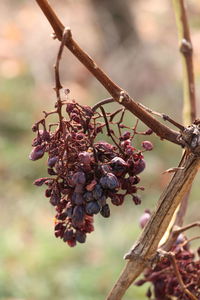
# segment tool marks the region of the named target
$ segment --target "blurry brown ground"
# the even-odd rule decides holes
[[[34,164],[27,159],[33,135],[30,129],[33,122],[41,117],[41,110],[52,109],[55,97],[53,89],[54,83],[53,67],[59,43],[50,37],[52,30],[42,13],[34,1],[0,1],[0,150],[1,154],[0,169],[0,200],[3,213],[0,223],[1,242],[0,255],[0,299],[29,299],[33,300],[56,299],[82,300],[102,299],[118,275],[123,264],[122,257],[139,233],[138,218],[145,208],[154,207],[160,192],[169,180],[168,175],[160,175],[164,170],[177,165],[181,150],[167,142],[162,142],[153,137],[155,149],[151,154],[146,154],[147,168],[146,173],[142,177],[142,183],[147,190],[143,193],[143,203],[140,208],[135,208],[129,201],[122,207],[113,209],[112,216],[107,222],[97,217],[96,230],[88,239],[87,243],[74,249],[69,249],[60,241],[54,238],[52,225],[53,211],[44,197],[42,191],[32,187],[32,180],[45,174],[45,165],[44,160]],[[181,123],[182,90],[180,57],[178,52],[177,35],[173,13],[170,1],[148,0],[132,1],[62,0],[50,1],[64,24],[71,27],[74,38],[119,85],[130,93],[132,97],[155,110],[167,113]],[[109,95],[76,59],[66,49],[61,69],[63,85],[71,90],[70,98],[86,104],[91,104]],[[200,1],[187,1],[192,40],[194,48],[194,60],[197,89],[197,101],[200,96]],[[196,207],[199,196],[197,178],[191,197],[191,203],[187,217],[188,221],[198,219]],[[131,288],[124,300],[144,299],[145,289]]]

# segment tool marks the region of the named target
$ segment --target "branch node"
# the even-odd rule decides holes
[[[66,40],[69,38],[73,37],[72,36],[71,28],[67,26],[67,27],[64,28],[63,32],[63,36],[66,36]]]
[[[121,105],[122,103],[122,102],[126,101],[127,103],[130,99],[130,98],[128,94],[123,90],[120,92],[119,100],[118,101]]]
[[[184,54],[185,55],[191,55],[192,51],[193,53],[193,48],[191,43],[190,41],[185,39],[184,37],[181,41],[180,50],[180,52]]]

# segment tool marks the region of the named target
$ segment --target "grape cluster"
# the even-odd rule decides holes
[[[142,144],[143,150],[141,151],[132,146],[132,142],[135,132],[121,130],[117,142],[112,144],[104,141],[97,141],[97,137],[107,125],[99,121],[99,118],[103,116],[93,111],[90,107],[78,104],[74,101],[72,102],[62,102],[62,110],[66,110],[67,118],[63,116],[61,110],[56,110],[50,113],[46,113],[44,118],[33,125],[32,130],[36,133],[36,137],[33,141],[33,149],[28,157],[34,161],[43,157],[46,152],[48,156],[47,163],[47,171],[50,177],[45,177],[35,180],[34,185],[39,186],[46,185],[47,187],[45,194],[56,210],[55,223],[55,236],[60,238],[70,246],[75,246],[77,242],[84,243],[86,239],[86,234],[94,231],[93,220],[94,215],[99,213],[107,219],[110,215],[110,199],[112,204],[119,206],[123,203],[126,195],[131,195],[133,201],[136,205],[141,203],[140,197],[137,194],[137,190],[144,188],[136,186],[140,180],[138,176],[145,168],[145,163],[142,152],[151,150],[153,147],[150,141],[144,141]],[[47,124],[48,116],[56,113],[59,119],[57,123],[51,124]],[[145,134],[151,134],[150,129]]]
[[[150,282],[153,286],[153,299],[158,300],[165,300],[176,299],[185,300],[196,299],[200,299],[200,247],[197,251],[197,258],[195,259],[194,252],[190,250],[188,244],[185,244],[185,239],[181,236],[180,236],[171,250],[173,252],[176,262],[177,267],[184,285],[194,297],[193,299],[185,292],[178,279],[175,271],[171,261],[168,257],[164,257],[152,268],[147,268],[144,274],[144,278],[139,280],[135,284],[139,286],[143,285],[146,282]],[[152,299],[152,292],[150,287],[147,292],[147,297]]]

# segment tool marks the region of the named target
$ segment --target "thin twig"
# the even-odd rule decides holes
[[[112,98],[108,98],[104,99],[96,103],[92,108],[92,109],[94,112],[99,108],[101,107],[99,106],[103,106],[103,105],[115,102],[116,101]]]
[[[182,218],[184,217],[185,213],[185,211],[184,210],[182,214],[181,213],[182,210],[180,208],[184,209],[183,208],[183,205],[179,208],[179,211],[177,212],[182,215],[180,216],[175,220],[173,227],[170,233],[169,237],[165,243],[161,246],[161,250],[162,249],[166,251],[170,251],[173,244],[174,244],[178,237],[180,233],[185,232],[185,231],[194,227],[200,227],[200,221],[194,222],[185,226],[181,227],[177,224],[176,223],[182,224]],[[185,203],[185,201],[182,200],[181,204],[186,204]]]
[[[182,245],[183,247],[189,243],[194,240],[200,239],[200,236],[196,236],[194,237],[193,237],[185,241]]]
[[[108,136],[112,139],[113,142],[122,154],[124,154],[123,150],[121,148],[115,140],[111,132],[108,121],[106,115],[104,108],[101,106],[100,107],[101,111],[104,119],[107,131]]]
[[[62,113],[62,103],[60,95],[60,91],[62,88],[62,86],[60,80],[60,76],[59,71],[60,63],[62,56],[63,51],[66,41],[68,33],[69,34],[67,29],[64,29],[63,32],[62,40],[61,42],[57,56],[56,63],[54,67],[55,71],[55,87],[54,89],[56,93],[57,99],[56,107],[60,122],[59,123],[60,129],[62,126],[62,118],[63,120]]]
[[[183,227],[179,228],[174,228],[174,233],[178,234],[178,235],[183,232],[194,227],[200,227],[200,221],[196,221],[198,222],[194,222]]]
[[[140,103],[138,104],[148,112],[152,114],[160,117],[165,121],[167,121],[172,124],[178,128],[182,131],[186,128],[182,125],[178,123],[174,120],[172,119],[167,115],[163,113],[161,113],[154,111],[151,109]]]
[[[184,283],[178,268],[175,257],[175,254],[171,252],[167,253],[167,255],[169,258],[171,262],[175,273],[179,283],[184,293],[187,294],[190,299],[194,300],[198,300],[196,296],[191,293],[187,288]]]

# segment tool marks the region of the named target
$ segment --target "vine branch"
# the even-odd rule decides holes
[[[195,88],[193,66],[193,49],[191,40],[189,27],[187,17],[186,9],[185,0],[172,0],[173,8],[176,20],[176,23],[178,31],[178,37],[180,48],[181,57],[183,73],[183,112],[182,116],[184,125],[188,125],[195,121],[196,115],[196,105]],[[186,213],[187,209],[188,199],[190,194],[190,190],[184,195],[183,199],[175,214],[175,220],[172,220],[167,231],[170,232],[166,242],[162,247],[169,250],[176,238],[176,235],[174,235],[174,227],[179,226],[180,228],[183,224],[184,217]]]
[[[196,118],[196,114],[195,91],[194,77],[193,66],[193,49],[191,40],[189,27],[185,8],[186,4],[184,0],[172,0],[174,10],[175,14],[178,33],[179,45],[182,59],[183,77],[183,93],[184,97],[183,110],[183,117],[184,125],[188,125],[192,123]]]
[[[189,156],[184,155],[180,165],[183,169],[177,170],[166,189],[162,193],[158,202],[157,208],[141,234],[139,238],[133,246],[132,250],[124,257],[129,260],[106,300],[120,300],[123,296],[128,288],[144,269],[156,252],[159,242],[166,230],[176,209],[180,203],[183,197],[191,187],[194,178],[200,166],[200,157],[190,153]]]
[[[65,43],[65,45],[73,54],[94,76],[104,87],[108,92],[114,99],[116,101],[125,107],[155,132],[161,139],[165,139],[176,144],[181,145],[181,141],[177,140],[179,133],[173,130],[167,126],[163,124],[157,120],[146,111],[136,102],[121,88],[109,78],[90,56],[85,52],[81,48],[73,38],[70,29],[68,28],[69,33]],[[56,37],[60,40],[62,40],[63,31],[65,27],[58,18],[53,10],[49,4],[47,0],[36,0],[36,1],[40,7],[50,23],[55,33]]]

